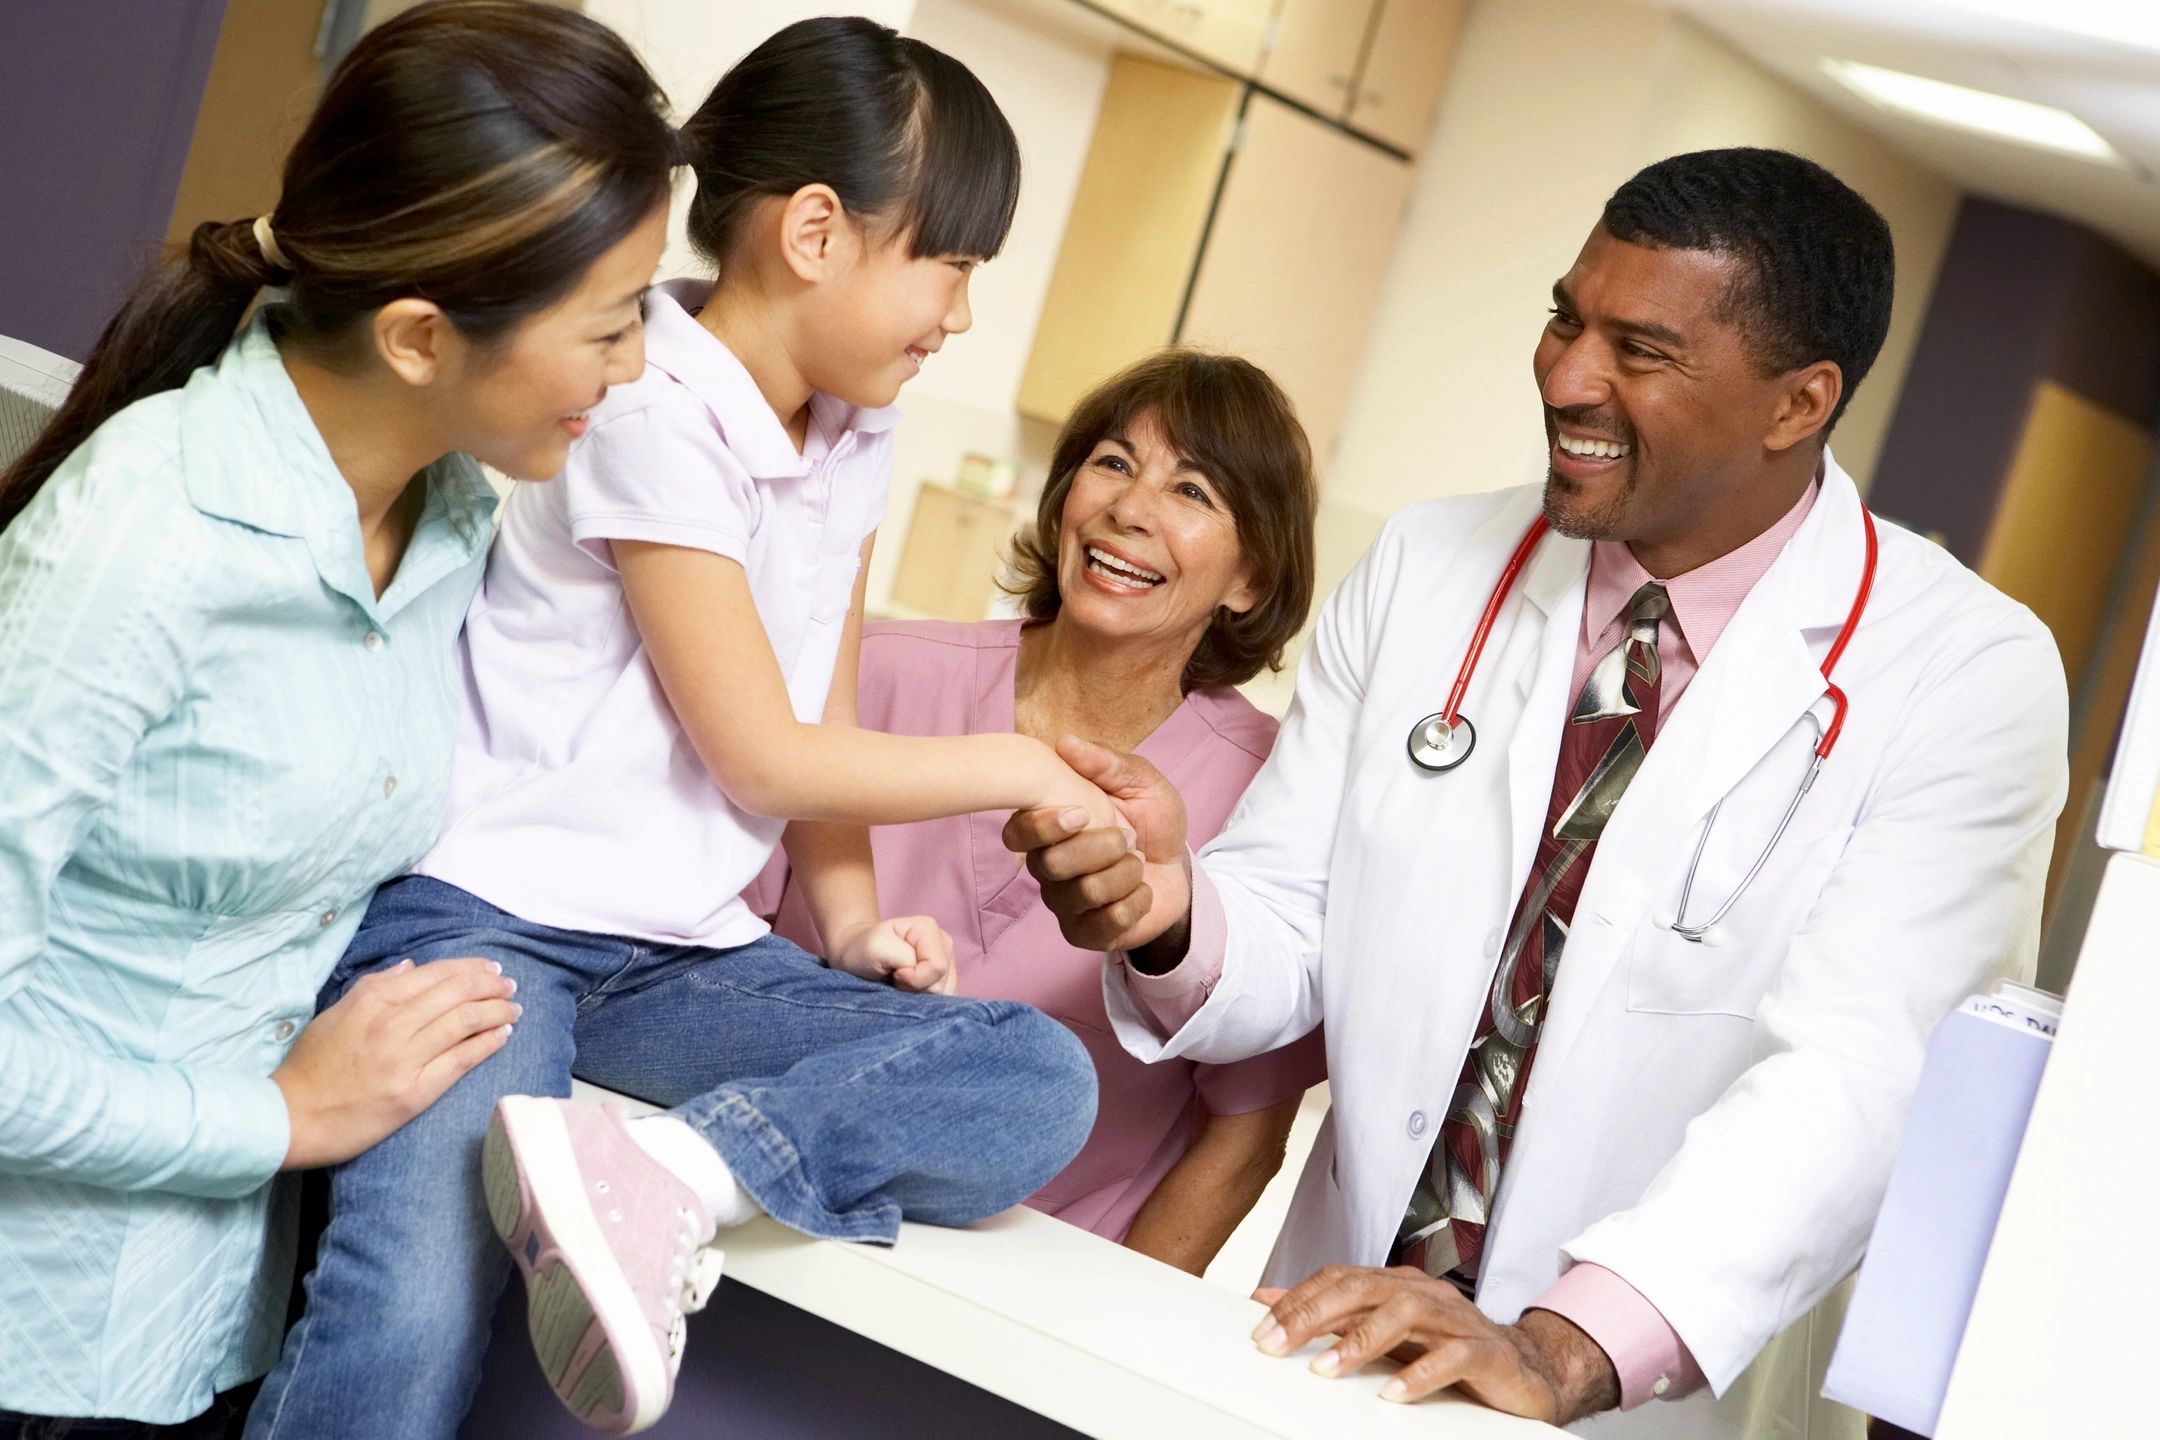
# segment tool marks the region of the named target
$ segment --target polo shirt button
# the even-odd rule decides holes
[[[1415,1110],[1409,1115],[1407,1127],[1408,1133],[1412,1138],[1420,1138],[1425,1134],[1428,1127],[1428,1116],[1421,1110]]]
[[[1670,1378],[1665,1376],[1659,1376],[1650,1388],[1653,1396],[1661,1397],[1669,1391],[1671,1384]]]
[[[1497,928],[1489,932],[1484,941],[1484,953],[1487,958],[1494,958],[1499,954],[1502,938],[1501,933]]]
[[[296,1032],[297,1027],[293,1021],[285,1020],[278,1023],[274,1031],[275,1038],[281,1042],[290,1040]]]
[[[391,798],[395,794],[398,782],[396,776],[392,775],[385,778],[383,785],[383,796],[386,800]]]
[[[369,652],[377,652],[381,651],[385,643],[384,637],[379,631],[370,630],[363,639],[363,645]]]
[[[334,907],[323,912],[319,918],[319,927],[328,928],[336,921],[339,912]]]

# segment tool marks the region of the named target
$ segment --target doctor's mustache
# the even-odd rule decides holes
[[[1622,419],[1594,406],[1569,407],[1559,408],[1548,405],[1544,407],[1549,432],[1562,425],[1579,432],[1587,432],[1595,438],[1612,441],[1633,448],[1637,440],[1632,427]]]

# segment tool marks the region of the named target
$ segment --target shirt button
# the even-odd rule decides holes
[[[334,907],[323,912],[319,918],[319,926],[326,929],[335,922],[339,913]]]
[[[1413,1138],[1421,1138],[1426,1132],[1428,1125],[1428,1119],[1426,1113],[1421,1110],[1416,1110],[1409,1115],[1407,1126],[1408,1134]]]
[[[385,799],[389,799],[395,794],[398,782],[396,777],[392,775],[385,778],[382,792]]]
[[[1659,1376],[1650,1388],[1653,1396],[1661,1397],[1669,1391],[1671,1383],[1670,1378],[1665,1376]]]
[[[278,1023],[274,1031],[275,1038],[281,1042],[290,1040],[296,1032],[296,1024],[289,1019]]]
[[[1484,953],[1487,958],[1494,958],[1499,954],[1502,938],[1501,932],[1497,929],[1493,929],[1485,938],[1484,945]]]
[[[363,645],[370,652],[380,652],[385,644],[384,636],[378,631],[370,630],[363,639]]]

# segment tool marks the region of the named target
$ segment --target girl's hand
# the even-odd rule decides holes
[[[1070,827],[1076,830],[1122,830],[1131,843],[1135,838],[1135,831],[1108,794],[1094,783],[1073,770],[1063,759],[1059,757],[1050,792],[1036,808],[1065,812],[1085,812],[1085,821]]]
[[[501,1048],[523,1008],[509,999],[515,988],[494,961],[463,957],[416,966],[410,961],[362,976],[336,1003],[308,1023],[271,1079],[280,1087],[287,1105],[291,1134],[283,1169],[305,1169],[342,1162],[366,1151],[433,1104],[455,1081]]]
[[[908,916],[884,920],[855,928],[840,939],[828,961],[833,966],[860,977],[910,991],[954,995],[957,978],[952,940],[933,919],[923,916]]]

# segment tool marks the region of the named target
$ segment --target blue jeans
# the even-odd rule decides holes
[[[398,963],[477,955],[500,962],[525,1010],[509,1042],[403,1129],[330,1174],[330,1216],[307,1287],[307,1306],[249,1415],[248,1440],[452,1436],[470,1405],[496,1304],[512,1267],[486,1218],[478,1156],[494,1103],[505,1094],[568,1095],[572,1075],[665,1106],[706,1138],[768,1215],[812,1236],[892,1243],[902,1218],[955,1226],[1004,1210],[1030,1195],[1072,1159],[1093,1125],[1095,1076],[1083,1048],[1061,1025],[1023,1004],[904,993],[834,970],[772,935],[729,951],[656,944],[534,925],[439,880],[410,876],[382,888],[318,1002],[330,1005],[361,975]]]

